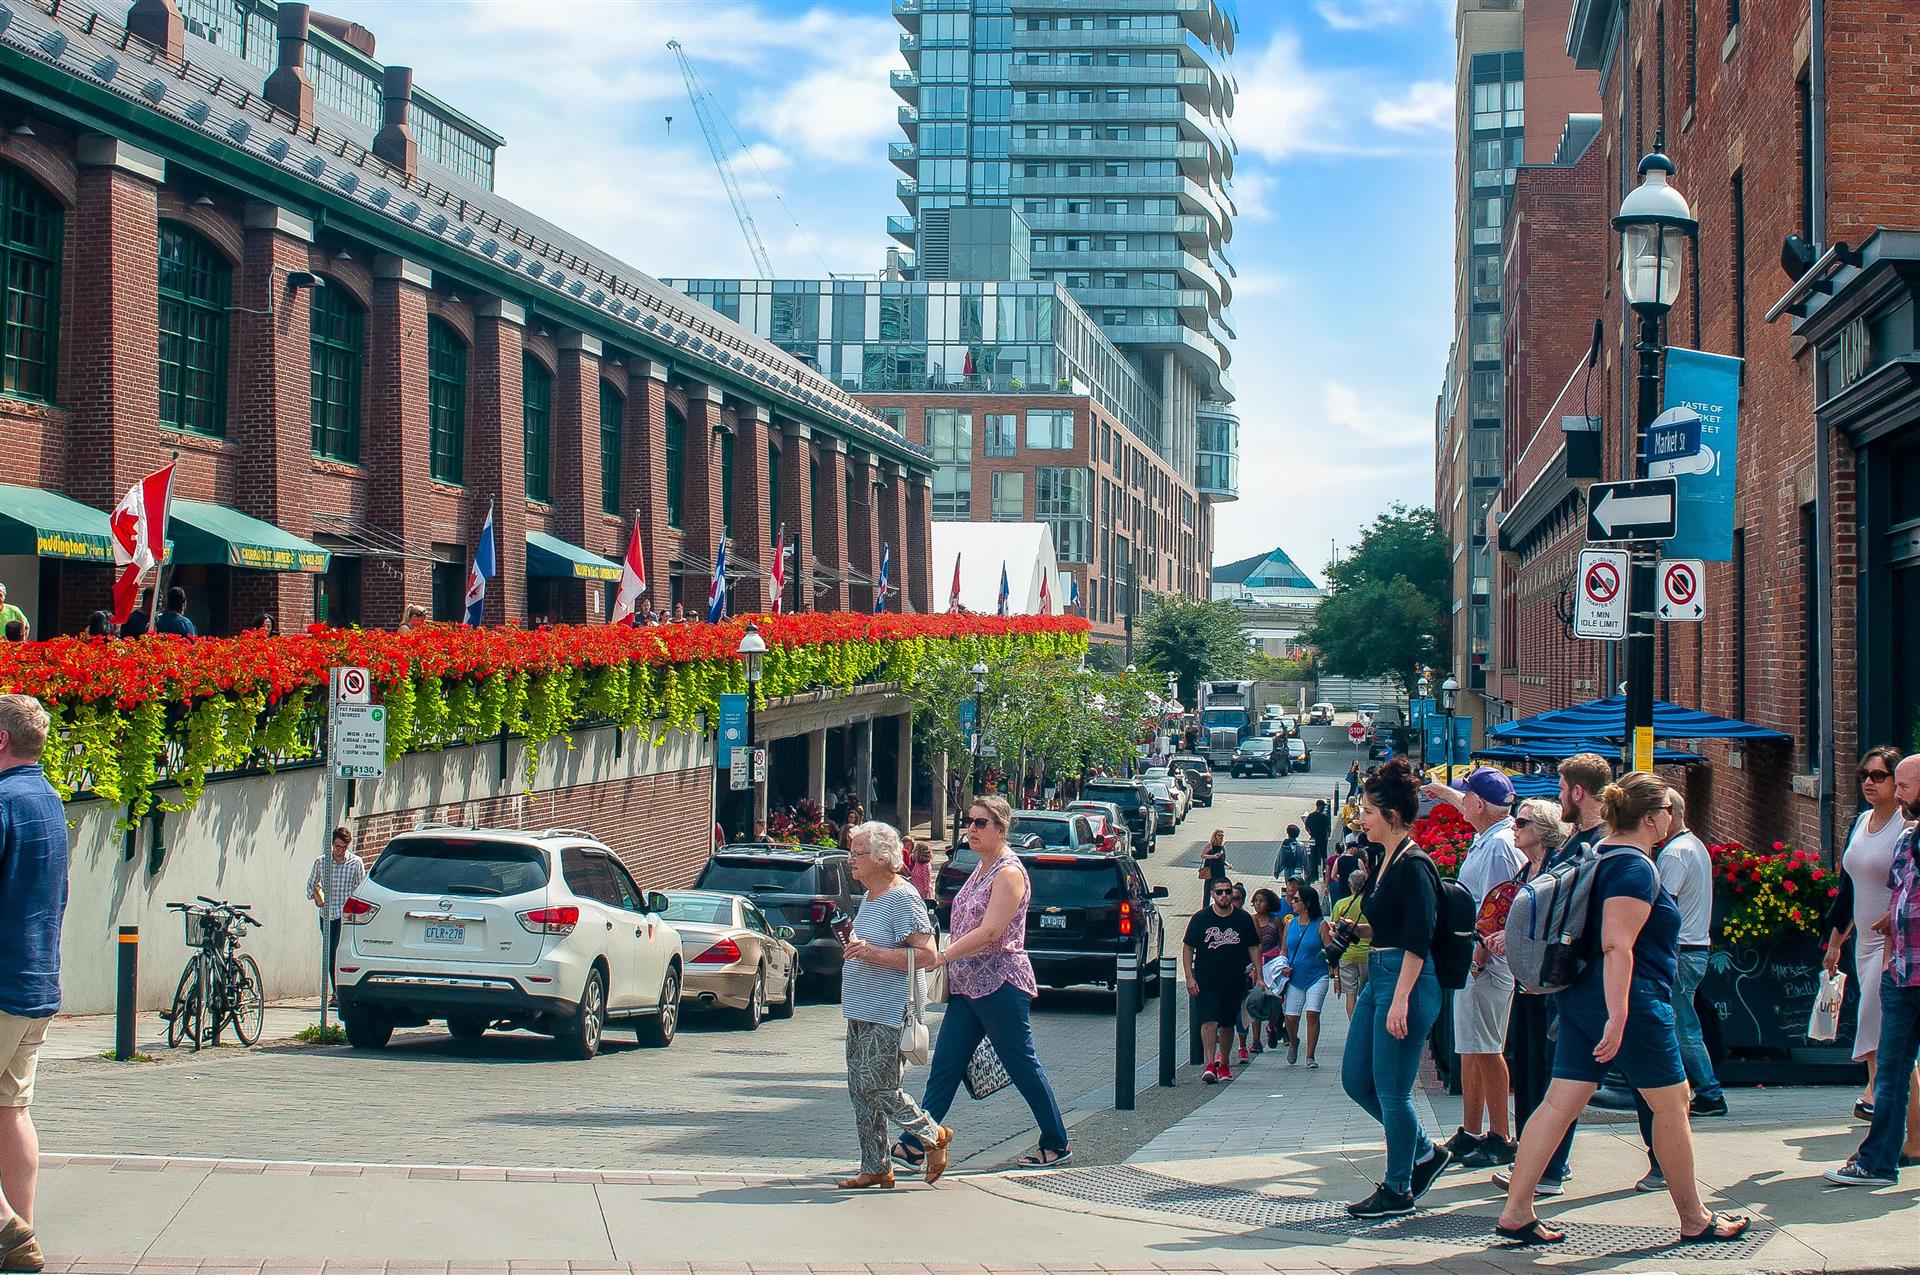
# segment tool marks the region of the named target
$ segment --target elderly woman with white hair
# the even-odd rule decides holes
[[[938,963],[929,916],[921,894],[901,874],[906,866],[901,837],[891,825],[868,821],[852,828],[848,835],[850,871],[866,892],[852,921],[852,937],[845,945],[842,1002],[847,1028],[848,1085],[861,1147],[860,1173],[837,1183],[842,1190],[891,1189],[896,1185],[886,1143],[889,1118],[925,1145],[924,1180],[935,1183],[945,1170],[953,1131],[932,1118],[901,1088],[903,1068],[901,1037],[911,991],[907,972],[910,951],[916,953],[916,969],[931,969]]]

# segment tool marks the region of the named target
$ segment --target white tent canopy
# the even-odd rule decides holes
[[[932,522],[931,559],[932,608],[936,612],[949,611],[957,558],[960,605],[969,612],[993,614],[997,611],[1003,563],[1009,587],[1008,613],[1015,616],[1041,613],[1041,580],[1049,580],[1052,614],[1061,614],[1066,610],[1065,578],[1058,568],[1051,528],[1045,523],[948,522]]]

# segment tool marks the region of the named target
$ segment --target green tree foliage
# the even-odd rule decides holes
[[[1411,694],[1416,664],[1445,661],[1449,635],[1447,621],[1450,580],[1448,545],[1430,508],[1409,509],[1397,504],[1377,517],[1348,558],[1329,567],[1330,594],[1320,605],[1304,640],[1316,649],[1319,666],[1334,674],[1358,678],[1397,677]]]
[[[1202,680],[1239,678],[1247,676],[1251,651],[1231,604],[1225,601],[1202,602],[1176,595],[1157,596],[1137,627],[1135,645],[1138,666],[1158,672],[1163,686],[1166,672],[1177,674],[1181,702],[1194,704],[1197,685]]]

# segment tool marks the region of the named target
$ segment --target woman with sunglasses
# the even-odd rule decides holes
[[[1859,998],[1853,1057],[1867,1067],[1866,1088],[1852,1109],[1857,1119],[1871,1120],[1881,1016],[1880,978],[1886,962],[1886,937],[1871,928],[1871,921],[1887,913],[1890,899],[1889,875],[1898,842],[1905,827],[1892,779],[1900,754],[1891,746],[1878,746],[1865,753],[1857,772],[1865,808],[1853,824],[1841,862],[1841,892],[1827,918],[1831,930],[1823,966],[1829,974],[1838,971],[1847,937],[1855,937],[1854,976]],[[1920,1107],[1920,1089],[1914,1089],[1914,1104]],[[1863,916],[1870,923],[1862,927],[1855,923]],[[1911,1126],[1916,1113],[1910,1111]]]
[[[1055,1167],[1070,1160],[1067,1132],[1055,1095],[1034,1048],[1029,1013],[1038,985],[1023,943],[1031,887],[1026,871],[1006,842],[1013,811],[1004,798],[983,795],[974,799],[968,812],[966,841],[980,861],[950,905],[950,943],[937,959],[947,970],[949,1000],[937,1039],[921,1106],[937,1124],[945,1119],[969,1063],[983,1038],[990,1041],[1013,1083],[1031,1108],[1040,1132],[1038,1149],[1015,1162],[1021,1168]],[[907,1133],[893,1149],[893,1160],[915,1170],[924,1164],[924,1149],[919,1138]]]

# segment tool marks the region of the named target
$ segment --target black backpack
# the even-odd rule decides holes
[[[1472,962],[1478,909],[1470,891],[1456,880],[1441,877],[1436,866],[1424,851],[1410,851],[1411,855],[1424,864],[1438,886],[1435,929],[1431,942],[1431,954],[1437,980],[1442,988],[1458,991],[1466,986]]]

